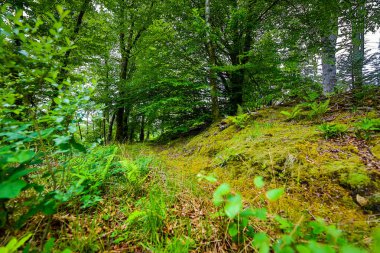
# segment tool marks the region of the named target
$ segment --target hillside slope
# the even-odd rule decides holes
[[[255,188],[253,180],[255,176],[262,176],[270,183],[268,187],[285,187],[286,195],[280,202],[273,205],[274,210],[296,222],[302,214],[310,218],[323,217],[326,221],[337,224],[341,229],[350,232],[352,239],[361,240],[368,231],[379,223],[380,200],[380,139],[378,135],[372,135],[369,141],[355,137],[355,124],[364,118],[378,118],[378,112],[374,110],[353,112],[331,111],[318,119],[310,120],[305,115],[299,120],[287,121],[285,116],[280,113],[284,110],[291,110],[291,108],[268,108],[252,114],[241,116],[244,120],[230,117],[210,127],[199,135],[171,142],[164,146],[155,146],[153,152],[163,160],[170,173],[180,178],[195,178],[198,173],[215,175],[220,182],[227,182],[251,204],[260,204],[257,198],[260,191]],[[318,127],[322,122],[345,124],[349,128],[347,134],[339,138],[325,139]]]

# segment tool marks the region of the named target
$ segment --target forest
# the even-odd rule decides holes
[[[190,252],[327,253],[380,253],[380,0],[42,0],[1,0],[0,8],[0,253],[26,252],[151,252],[174,253]]]

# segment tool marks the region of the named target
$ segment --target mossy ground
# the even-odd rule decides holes
[[[302,219],[311,220],[321,217],[328,223],[335,224],[344,231],[350,241],[363,246],[369,246],[373,228],[379,225],[380,193],[380,178],[377,164],[380,157],[380,135],[373,135],[369,141],[358,140],[353,131],[354,123],[365,117],[377,117],[377,112],[331,112],[318,119],[310,120],[305,117],[297,121],[288,121],[280,112],[291,108],[271,107],[246,116],[241,125],[228,118],[195,136],[175,140],[165,144],[150,143],[119,146],[119,161],[133,162],[142,159],[150,159],[148,176],[139,184],[132,184],[122,177],[114,177],[106,184],[103,199],[96,207],[84,210],[76,206],[63,207],[46,222],[47,216],[36,215],[21,231],[4,235],[1,240],[5,242],[12,235],[22,235],[28,231],[33,232],[32,247],[41,248],[39,240],[44,232],[48,231],[47,238],[56,237],[55,248],[62,250],[67,247],[77,252],[234,252],[253,251],[248,242],[243,245],[232,244],[227,232],[228,220],[213,215],[217,211],[212,202],[212,195],[218,184],[197,181],[197,173],[214,175],[219,183],[228,182],[234,191],[241,193],[245,201],[245,206],[264,207],[272,214],[278,214],[294,222]],[[326,140],[316,126],[325,121],[346,124],[351,128],[349,134],[341,138]],[[256,231],[266,231],[274,240],[280,233],[278,226],[272,222],[255,221],[253,226]],[[262,197],[266,190],[283,186],[287,192],[278,202],[268,202]],[[261,189],[255,189],[253,179],[257,176],[263,176],[267,185]]]
[[[368,166],[361,155],[358,147],[346,138],[355,139],[353,131],[340,139],[326,140],[317,129],[317,125],[327,120],[333,123],[347,124],[352,131],[355,122],[365,117],[375,117],[377,112],[331,112],[316,120],[305,119],[297,121],[287,122],[285,117],[279,112],[288,108],[268,108],[251,115],[243,129],[227,120],[222,124],[215,124],[197,136],[174,141],[163,146],[152,147],[154,153],[164,162],[170,172],[182,178],[194,178],[199,173],[215,175],[220,182],[228,182],[236,191],[241,193],[250,204],[260,206],[260,201],[257,196],[260,192],[254,187],[253,180],[255,176],[262,176],[270,183],[267,187],[278,187],[285,186],[287,194],[282,200],[272,206],[273,210],[294,221],[304,214],[310,218],[323,217],[326,221],[337,224],[340,229],[345,230],[351,240],[364,242],[373,227],[379,224],[378,215],[380,204],[377,197],[380,191],[380,182],[379,171],[372,167]],[[374,135],[366,144],[374,155],[373,159],[378,159],[380,154],[379,136]],[[370,201],[364,205],[357,201],[358,196]]]

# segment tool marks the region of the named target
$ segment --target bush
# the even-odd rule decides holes
[[[260,208],[250,207],[244,208],[242,196],[238,193],[234,193],[228,184],[222,184],[214,191],[213,198],[213,204],[219,208],[217,215],[223,217],[227,218],[226,222],[228,225],[227,231],[233,241],[237,243],[246,242],[250,242],[256,252],[337,252],[366,252],[366,251],[350,244],[344,237],[342,231],[338,229],[333,225],[329,225],[321,218],[309,221],[304,221],[305,217],[303,215],[296,224],[277,214],[272,214],[268,213],[269,208]],[[263,221],[269,221],[272,219],[278,230],[283,232],[277,239],[273,239],[265,232],[257,231],[257,227],[254,227],[254,218]],[[265,191],[265,198],[270,202],[277,201],[284,193],[284,188],[278,188]],[[256,188],[265,188],[265,183],[262,177],[255,177],[254,182]],[[374,247],[378,247],[379,243],[378,241],[379,235],[375,231],[374,238]],[[200,176],[200,178],[207,179],[211,179],[210,182],[214,183],[218,180],[209,176]]]
[[[370,139],[373,133],[379,131],[380,131],[380,119],[372,119],[366,118],[355,124],[355,132],[357,137],[368,140],[369,139]]]
[[[297,105],[291,110],[293,111],[281,111],[280,113],[286,116],[288,121],[296,119],[300,117],[300,113],[302,112],[302,105]]]
[[[318,130],[321,131],[325,138],[328,139],[336,137],[341,137],[346,134],[348,130],[348,126],[341,124],[323,124],[319,126],[318,125]]]
[[[316,118],[320,117],[326,113],[328,110],[329,112],[329,106],[330,100],[326,100],[325,102],[319,102],[321,103],[315,102],[309,103],[307,104],[311,111],[310,110],[309,114],[308,114],[310,118]]]
[[[59,61],[73,46],[69,39],[65,40],[62,34],[62,20],[69,13],[58,7],[59,20],[50,15],[52,24],[49,35],[35,36],[44,22],[38,19],[32,24],[26,19],[21,19],[22,11],[13,13],[8,10],[9,6],[5,5],[1,7],[0,18],[0,108],[0,228],[7,226],[22,226],[28,218],[40,212],[46,215],[53,215],[61,203],[55,198],[57,189],[61,186],[58,180],[58,169],[73,153],[85,152],[86,148],[75,140],[74,134],[77,130],[76,112],[79,107],[88,101],[89,97],[80,82],[71,82],[69,78],[62,78],[58,76],[63,64]],[[16,215],[11,211],[16,208],[9,208],[9,201],[18,198],[28,189],[27,194],[15,202],[28,208],[18,208],[26,212]],[[40,185],[39,179],[43,179],[46,184]]]

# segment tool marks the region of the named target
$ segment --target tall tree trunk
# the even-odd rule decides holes
[[[139,138],[140,142],[143,142],[145,138],[145,132],[144,134],[145,128],[145,117],[143,114],[141,117],[140,135]]]
[[[359,88],[363,85],[363,78],[364,56],[364,46],[365,22],[366,10],[365,8],[366,0],[359,0],[354,7],[353,14],[353,18],[351,26],[352,28],[352,85],[354,89]]]
[[[109,124],[108,135],[107,139],[109,144],[110,143],[112,142],[113,125],[115,120],[116,115],[116,111],[115,113],[113,113]]]
[[[212,112],[213,122],[217,121],[220,117],[219,112],[218,91],[217,86],[217,80],[215,71],[213,69],[216,65],[216,56],[214,43],[212,42],[210,34],[211,27],[210,18],[210,0],[206,0],[205,3],[205,14],[207,45],[207,49],[209,57],[208,58],[209,67],[208,73],[209,71],[208,76],[210,88],[212,108]]]
[[[107,145],[107,140],[106,136],[107,138],[106,133],[106,121],[107,123],[106,118],[104,115],[103,120],[103,124],[102,122],[103,127],[103,131],[104,145]]]
[[[127,75],[128,59],[126,54],[125,41],[125,34],[126,33],[122,32],[119,35],[119,43],[120,51],[122,59],[121,58],[120,73],[120,79],[118,87],[119,91],[119,95],[122,99],[125,95],[125,88],[124,86]],[[125,111],[124,104],[120,103],[118,106],[116,117],[117,130],[116,131],[116,138],[115,138],[117,142],[123,142],[125,138],[124,125],[124,113]]]
[[[124,140],[124,107],[118,107],[116,111],[116,133],[115,140],[120,143],[122,143]]]
[[[337,80],[336,73],[336,49],[338,29],[338,18],[333,18],[331,20],[332,27],[331,32],[322,38],[322,72],[323,80],[322,82],[323,86],[323,90],[325,94],[333,92],[336,85]]]
[[[129,136],[128,137],[129,129],[129,122],[130,112],[131,110],[129,106],[127,106],[125,107],[124,118],[124,141],[127,142],[128,142]]]

